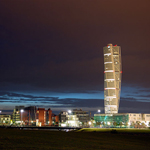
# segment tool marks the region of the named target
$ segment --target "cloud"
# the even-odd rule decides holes
[[[59,110],[66,110],[70,108],[81,108],[83,109],[88,108],[88,109],[93,111],[101,108],[101,113],[104,113],[104,100],[102,99],[98,99],[74,98],[65,98],[44,96],[38,96],[26,94],[22,94],[6,92],[0,92],[0,101],[1,105],[2,103],[6,105],[11,103],[13,105],[26,105],[24,106],[34,105],[38,107],[51,108],[58,111]],[[120,103],[119,112],[149,112],[149,109],[150,105],[148,100],[146,99],[139,100],[139,98],[127,97],[121,97]]]
[[[123,67],[122,82],[123,87],[122,96],[120,103],[127,102],[129,103],[134,101],[136,105],[140,101],[144,103],[149,101],[149,76],[150,72],[149,67],[150,62],[149,39],[150,32],[149,28],[150,24],[149,20],[144,18],[150,18],[149,0],[144,3],[139,1],[134,0],[129,2],[116,0],[110,1],[96,1],[86,0],[86,4],[80,0],[73,1],[63,0],[42,2],[37,0],[36,4],[31,1],[14,1],[10,0],[9,3],[5,1],[1,2],[0,9],[0,16],[1,20],[0,29],[0,47],[1,51],[0,60],[0,98],[3,108],[6,103],[23,104],[49,104],[54,107],[56,105],[62,108],[66,105],[72,107],[76,106],[94,108],[98,105],[103,106],[104,75],[103,74],[104,67],[103,58],[103,46],[110,42],[121,46],[122,58],[122,69]],[[87,95],[76,99],[75,94],[81,94],[83,93]],[[48,92],[56,95],[48,96]],[[93,94],[98,95],[96,99]],[[92,95],[88,100],[88,95]],[[18,94],[22,92],[27,94]],[[66,94],[72,94],[70,97]]]

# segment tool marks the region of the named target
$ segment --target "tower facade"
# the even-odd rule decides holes
[[[121,47],[116,45],[114,46],[111,44],[106,45],[108,46],[103,47],[104,57],[104,103],[105,113],[107,114],[111,114],[118,113],[120,99],[121,85],[121,75],[122,71],[121,60]]]

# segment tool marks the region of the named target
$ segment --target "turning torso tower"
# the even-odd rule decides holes
[[[111,114],[118,113],[120,99],[121,85],[121,75],[122,71],[121,62],[121,47],[116,45],[114,46],[111,44],[106,45],[108,46],[103,47],[104,55],[104,101],[105,113],[107,114]]]

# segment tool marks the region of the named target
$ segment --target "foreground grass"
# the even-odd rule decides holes
[[[118,129],[116,134],[110,131],[113,129],[104,129],[102,130],[106,132],[95,132],[94,128],[93,131],[89,132],[85,132],[86,129],[82,129],[85,131],[77,132],[71,132],[51,131],[27,130],[5,129],[0,129],[0,150],[7,149],[9,150],[14,149],[18,150],[35,149],[49,149],[51,150],[56,149],[60,150],[64,149],[71,150],[84,150],[89,149],[87,150],[100,149],[120,149],[118,150],[125,149],[123,150],[132,149],[141,150],[145,149],[149,149],[150,145],[149,141],[150,139],[150,135],[149,133],[143,134],[143,132],[138,132],[138,135],[135,131],[130,133],[126,134],[118,133]]]
[[[150,134],[150,129],[143,129],[129,128],[83,128],[77,131],[78,132],[107,132],[107,133],[111,132],[111,133],[115,131],[117,132],[115,133],[133,133],[133,134],[137,133],[138,135],[138,133],[145,134],[143,133],[147,134],[145,133]]]

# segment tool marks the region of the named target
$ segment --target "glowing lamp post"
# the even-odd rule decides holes
[[[73,112],[70,110],[68,110],[68,113],[71,114]]]
[[[91,122],[90,120],[88,123],[90,127],[92,123]]]
[[[25,111],[22,109],[20,110],[21,114],[21,126],[22,124],[22,113]]]
[[[99,113],[102,111],[99,109],[98,112]]]

